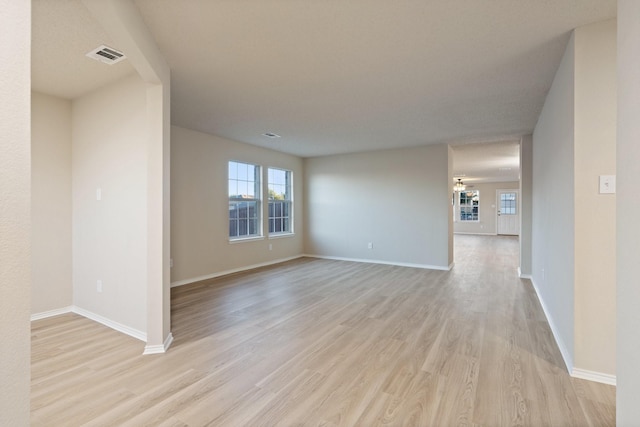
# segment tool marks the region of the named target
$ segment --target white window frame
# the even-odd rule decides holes
[[[227,219],[229,240],[233,242],[245,240],[250,240],[263,237],[262,232],[262,167],[256,164],[233,160],[228,160],[227,174],[229,210],[229,214]],[[243,204],[247,204],[247,215],[244,219],[240,217],[241,213],[237,207],[237,216],[233,217],[232,206],[239,206]],[[248,168],[245,176],[240,176],[243,168],[239,165],[243,165],[254,168],[253,178],[250,176],[250,172]],[[246,220],[246,233],[240,233],[243,220]],[[255,232],[251,234],[251,221],[255,222]],[[237,234],[232,234],[232,227],[234,227],[234,221]],[[251,210],[251,203],[253,207],[254,216],[250,216]],[[249,189],[253,186],[253,196],[252,198]],[[232,167],[236,168],[235,173],[232,173]],[[234,184],[236,190],[233,192]],[[246,194],[242,193],[246,190]]]
[[[269,237],[274,237],[291,235],[294,233],[293,196],[293,171],[275,167],[267,167],[267,184],[268,198],[267,207],[267,228]],[[274,182],[273,172],[285,172],[285,180],[284,184]],[[280,215],[276,215],[277,208],[276,203],[280,203]],[[284,199],[276,199],[276,194],[281,195]],[[288,225],[287,229],[282,225],[286,223]],[[286,209],[287,215],[283,214]],[[279,228],[281,231],[274,231]],[[280,221],[280,227],[277,226]]]

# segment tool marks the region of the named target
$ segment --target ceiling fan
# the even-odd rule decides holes
[[[455,192],[460,192],[465,191],[466,187],[466,186],[459,177],[456,183],[455,183],[453,188]]]

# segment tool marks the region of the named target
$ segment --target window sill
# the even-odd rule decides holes
[[[229,239],[229,243],[232,244],[246,242],[255,241],[264,240],[264,236],[251,236],[253,237],[239,238],[233,239]]]
[[[294,237],[295,235],[295,233],[291,232],[293,233],[286,233],[270,234],[268,237],[268,239],[277,239],[290,237]]]

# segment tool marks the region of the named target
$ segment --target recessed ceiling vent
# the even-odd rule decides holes
[[[86,54],[87,57],[94,59],[107,64],[112,65],[117,63],[127,58],[123,53],[117,50],[107,46],[102,45],[97,48]]]

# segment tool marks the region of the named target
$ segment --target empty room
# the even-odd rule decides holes
[[[637,363],[640,291],[634,269],[640,238],[634,215],[640,207],[630,188],[638,181],[640,72],[640,3],[633,0],[322,1],[35,0],[3,3],[0,44],[6,53],[0,78],[3,97],[0,195],[1,335],[5,342],[0,351],[0,426],[72,426],[88,425],[241,426],[450,426],[634,426],[640,424],[640,376]]]

